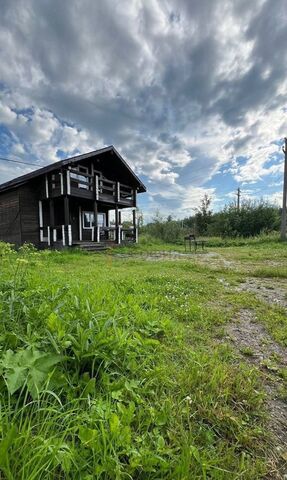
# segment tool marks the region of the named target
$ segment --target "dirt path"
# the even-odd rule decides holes
[[[251,364],[261,372],[261,376],[263,380],[263,386],[266,393],[266,404],[269,417],[269,430],[273,436],[270,447],[269,470],[268,479],[287,479],[287,407],[286,403],[280,396],[280,390],[283,386],[284,382],[280,376],[280,369],[287,367],[287,349],[275,342],[263,326],[259,323],[254,311],[250,309],[241,309],[231,323],[227,324],[225,340],[231,342],[234,349],[247,362]],[[270,279],[262,279],[252,278],[247,280],[235,289],[238,291],[246,291],[255,294],[259,299],[264,301],[269,304],[280,306],[287,309],[286,293],[283,287],[277,286],[274,287],[274,280]]]
[[[269,472],[265,479],[272,480],[287,480],[287,407],[286,403],[280,394],[280,390],[285,382],[280,375],[280,370],[287,367],[287,349],[276,343],[256,317],[255,313],[252,309],[244,308],[239,311],[236,316],[227,326],[224,341],[230,343],[238,355],[248,363],[260,371],[266,396],[266,405],[269,418],[268,429],[272,436],[268,450]],[[282,281],[270,278],[250,278],[245,279],[238,287],[234,288],[223,278],[218,279],[227,289],[237,292],[248,292],[253,294],[260,300],[270,305],[285,308],[287,314],[287,293],[286,284]],[[217,252],[182,253],[174,251],[161,251],[153,253],[135,255],[132,257],[147,261],[178,260],[191,260],[204,266],[208,266],[211,270],[220,268],[241,272],[246,272],[246,266],[252,272],[251,266],[245,265],[243,269],[239,262],[229,260]],[[131,257],[127,254],[117,254],[118,257]]]
[[[280,306],[287,309],[287,291],[286,287],[282,282],[274,281],[274,279],[251,278],[247,278],[237,289],[237,291],[244,291],[252,293],[256,295],[259,299],[264,301],[269,304]]]

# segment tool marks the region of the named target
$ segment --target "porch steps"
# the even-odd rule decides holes
[[[74,241],[73,246],[80,249],[84,251],[93,252],[99,252],[107,250],[109,247],[110,246],[106,244],[102,242],[103,243],[87,242],[89,241],[85,242],[75,242]]]

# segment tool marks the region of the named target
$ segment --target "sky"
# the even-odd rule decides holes
[[[273,202],[281,202],[283,171],[282,143],[287,133],[287,8],[285,0],[62,0],[1,0],[0,37],[0,156],[45,165],[64,158],[113,144],[146,185],[148,193],[139,195],[139,205],[147,221],[157,212],[179,218],[191,216],[205,193],[212,197],[212,209],[217,210],[234,199],[237,186],[242,188],[242,199],[257,199],[262,197]],[[0,161],[0,184],[36,168]]]

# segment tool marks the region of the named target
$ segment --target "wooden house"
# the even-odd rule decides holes
[[[56,248],[79,245],[89,247],[107,244],[118,244],[138,241],[138,230],[136,214],[137,200],[137,194],[146,191],[145,187],[115,148],[111,146],[85,154],[66,159],[49,165],[0,185],[0,240],[18,245],[28,242],[40,248],[52,247]],[[132,222],[131,227],[123,228],[121,217],[121,211],[127,208],[133,209]],[[114,224],[110,224],[110,213],[114,210]]]

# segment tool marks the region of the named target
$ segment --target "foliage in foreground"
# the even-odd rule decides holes
[[[171,264],[162,262],[160,267],[131,259],[122,263],[110,256],[91,256],[78,253],[25,252],[6,252],[1,257],[0,310],[1,326],[1,417],[0,470],[6,479],[125,479],[200,479],[261,478],[265,470],[263,456],[264,424],[262,406],[263,398],[256,373],[245,366],[235,362],[229,349],[212,342],[212,332],[226,321],[223,313],[206,305],[222,288],[209,272],[198,272],[192,263]],[[209,278],[209,290],[205,290],[206,274]]]

